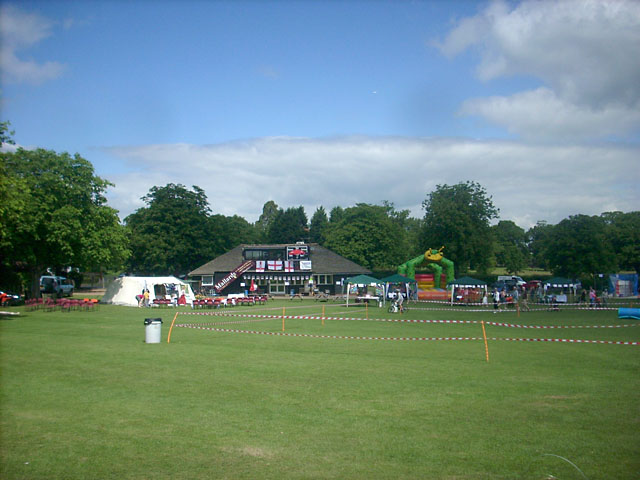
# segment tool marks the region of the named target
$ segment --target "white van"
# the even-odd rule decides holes
[[[74,285],[72,280],[64,277],[56,276],[40,276],[40,289],[41,293],[53,294],[58,297],[67,296],[73,296]]]
[[[516,285],[519,286],[525,285],[526,282],[520,277],[519,276],[505,275],[500,275],[502,276],[498,276],[497,282],[503,282]]]

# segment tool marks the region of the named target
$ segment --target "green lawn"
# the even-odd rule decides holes
[[[375,308],[345,308],[336,304],[279,300],[266,306],[226,310],[230,313],[246,312],[297,315],[320,315],[324,305],[326,317],[369,317],[369,321],[317,319],[285,319],[285,333],[318,337],[257,335],[175,327],[170,344],[165,341],[175,310],[101,306],[97,311],[47,312],[13,308],[22,315],[0,319],[1,409],[1,479],[282,479],[286,478],[405,479],[623,479],[640,477],[640,346],[506,341],[495,338],[564,338],[619,341],[640,341],[640,327],[573,329],[520,329],[486,325],[490,357],[486,363],[481,324],[375,322],[376,318],[400,318]],[[414,307],[404,318],[502,322],[532,325],[609,325],[634,323],[618,319],[615,311],[575,311],[506,313],[422,310]],[[282,319],[180,315],[176,323],[220,323],[210,328],[282,333]],[[479,340],[390,341],[325,338],[331,336],[404,337],[473,337]],[[162,344],[144,344],[144,317],[163,317]]]

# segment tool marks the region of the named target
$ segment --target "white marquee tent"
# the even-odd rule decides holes
[[[130,306],[138,306],[136,296],[141,294],[144,289],[148,289],[150,293],[150,303],[155,299],[171,299],[174,292],[179,298],[183,293],[186,298],[187,304],[192,304],[195,298],[190,285],[173,276],[159,277],[136,277],[129,276],[117,278],[108,286],[104,295],[101,300],[101,303]]]

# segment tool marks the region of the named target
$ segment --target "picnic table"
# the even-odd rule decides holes
[[[370,300],[374,300],[378,305],[380,308],[382,305],[382,301],[381,297],[377,296],[369,295],[366,295],[362,296],[357,296],[356,299],[356,304],[359,303],[363,303],[368,304]]]

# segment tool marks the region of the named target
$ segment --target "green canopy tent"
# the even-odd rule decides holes
[[[382,281],[373,277],[366,275],[357,275],[359,276],[351,277],[346,279],[347,287],[346,300],[347,308],[349,304],[350,289],[351,285],[356,285],[364,287],[375,286],[377,291],[379,285],[383,285]],[[380,301],[379,297],[378,299],[379,303]]]
[[[451,305],[454,301],[454,293],[456,288],[483,288],[487,294],[487,283],[481,280],[475,279],[469,276],[466,276],[456,279],[448,284],[451,289]]]
[[[416,280],[412,279],[396,273],[390,276],[384,278],[379,281],[384,283],[385,295],[385,301],[389,294],[390,289],[392,285],[404,285],[407,293],[407,299],[411,298],[409,294],[411,285],[417,285]]]
[[[560,289],[561,295],[556,295],[556,299],[560,302],[568,302],[565,292],[565,288],[575,297],[577,293],[577,289],[581,287],[581,281],[575,281],[562,277],[554,277],[550,279],[543,282],[543,288],[545,295],[549,295],[549,291],[553,289]]]
[[[551,288],[576,288],[581,285],[581,281],[575,281],[562,277],[554,277],[550,279],[543,282],[543,287],[545,290]]]

